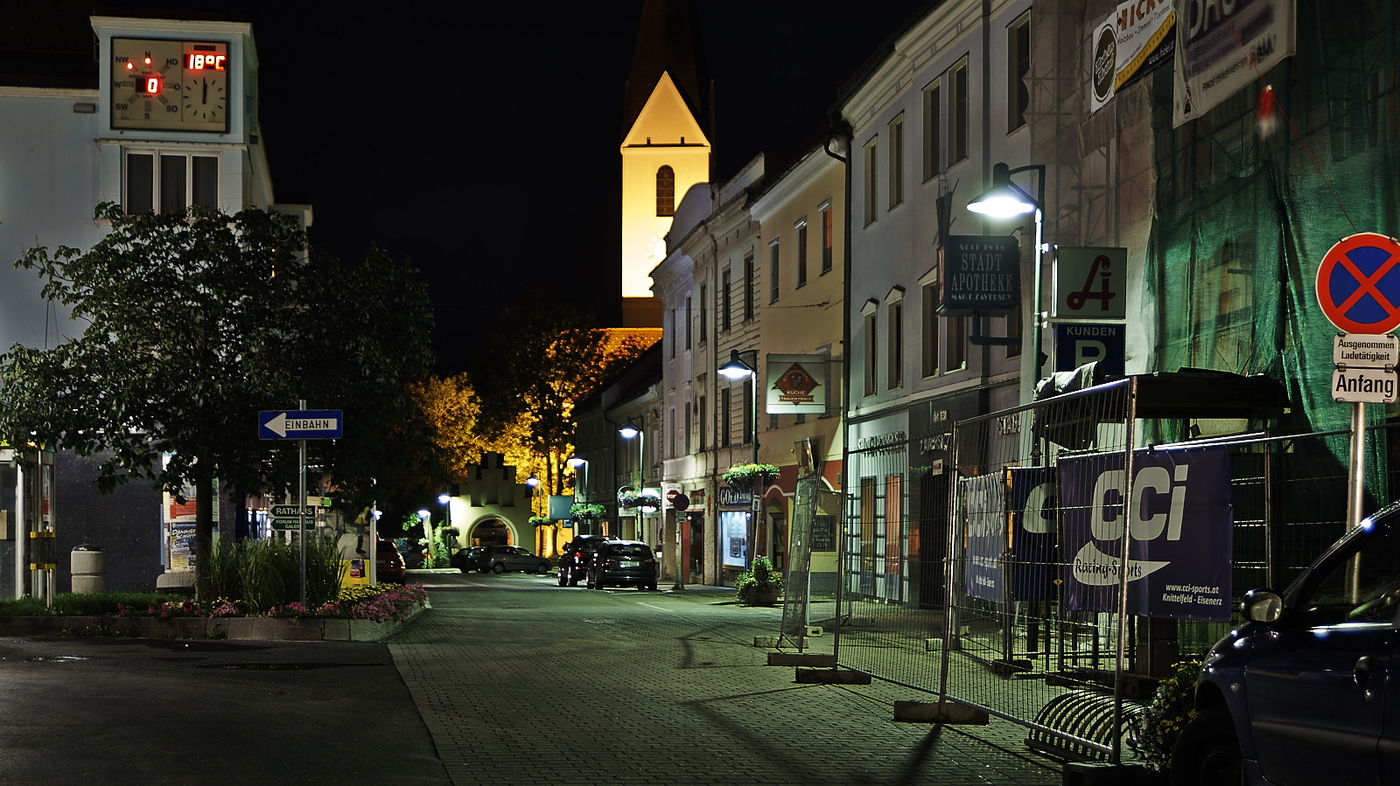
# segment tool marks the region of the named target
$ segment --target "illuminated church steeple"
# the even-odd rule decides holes
[[[622,216],[621,289],[624,327],[660,327],[661,305],[650,293],[650,271],[665,258],[665,235],[670,227],[673,212],[690,186],[710,181],[713,93],[701,50],[698,20],[694,3],[687,0],[645,0],[631,74],[626,84],[622,145]]]

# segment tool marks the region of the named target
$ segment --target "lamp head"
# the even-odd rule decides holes
[[[729,360],[723,365],[719,367],[718,372],[728,379],[735,381],[747,378],[755,373],[754,368],[742,360],[737,349],[733,349]]]
[[[540,479],[538,479],[533,473],[526,479],[525,484],[532,489],[538,487],[541,483]]]
[[[619,428],[619,435],[628,440],[634,439],[641,432],[634,419],[629,418],[625,424]]]
[[[587,463],[586,459],[576,455],[569,458],[567,461],[568,466],[576,470]]]
[[[446,505],[450,501],[450,497],[447,493],[442,493],[437,497],[439,504]]]
[[[1013,216],[1034,213],[1038,207],[1036,201],[1010,180],[1010,169],[1005,163],[998,163],[993,166],[992,179],[992,186],[967,204],[967,210],[997,218],[1008,218]]]
[[[418,517],[423,520],[427,520],[431,516],[430,512],[426,509],[421,509],[417,511]]]

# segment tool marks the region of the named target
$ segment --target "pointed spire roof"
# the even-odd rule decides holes
[[[692,0],[644,0],[631,74],[626,82],[622,133],[624,137],[633,126],[663,73],[668,73],[697,122],[709,138],[713,139],[713,99],[712,84],[704,58],[696,6]]]

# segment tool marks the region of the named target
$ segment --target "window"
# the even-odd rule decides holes
[[[936,79],[923,89],[923,179],[926,181],[940,174],[943,170],[941,162],[942,154],[942,129],[943,115],[941,101],[941,80]]]
[[[951,88],[950,104],[949,155],[949,165],[955,164],[967,159],[969,154],[969,135],[968,76],[967,61],[965,57],[950,70],[949,76]]]
[[[780,247],[779,240],[776,238],[769,242],[770,272],[770,303],[774,303],[779,300],[780,292]]]
[[[698,448],[702,451],[707,449],[706,409],[707,401],[707,396],[701,395],[698,399],[698,406],[696,411],[697,419],[697,428]],[[703,378],[700,383],[703,385]]]
[[[879,353],[878,330],[878,306],[873,299],[867,303],[863,312],[864,316],[865,340],[864,345],[864,394],[868,396],[874,395],[877,391],[878,377],[877,370]]]
[[[684,321],[685,325],[684,330],[684,348],[689,351],[692,347],[692,298],[688,295],[685,299],[685,304]]]
[[[721,431],[719,435],[719,444],[723,446],[729,446],[733,444],[731,438],[732,396],[732,392],[730,388],[724,388],[720,390],[721,398],[721,416],[720,425]]]
[[[743,429],[739,439],[743,443],[750,443],[755,438],[757,426],[755,418],[754,397],[754,386],[746,381],[742,387],[741,397],[743,405],[742,421]]]
[[[702,344],[707,341],[708,329],[708,298],[707,285],[702,284],[700,290],[699,340]]]
[[[902,301],[892,301],[887,309],[888,317],[888,353],[887,386],[891,391],[902,387],[903,342],[902,329]]]
[[[219,210],[218,182],[219,178],[219,155],[200,155],[151,150],[147,151],[127,151],[125,158],[125,208],[128,213],[135,214],[157,210],[162,213],[183,212],[189,205],[198,205],[213,210]]]
[[[722,313],[721,318],[721,326],[723,331],[729,331],[732,326],[732,312],[731,307],[732,303],[731,280],[731,273],[727,269],[722,276],[722,283],[721,306]]]
[[[670,216],[674,215],[675,191],[675,175],[673,169],[668,165],[662,165],[656,172],[656,216]]]
[[[1008,123],[1007,132],[1010,133],[1026,126],[1025,115],[1029,102],[1029,92],[1027,83],[1030,67],[1030,12],[1028,11],[1015,20],[1008,29],[1007,51],[1008,61],[1007,111]]]
[[[936,376],[939,372],[939,345],[941,336],[940,317],[937,312],[939,301],[938,283],[936,278],[932,281],[924,284],[921,289],[922,295],[921,311],[922,321],[922,346],[921,373],[924,378]]]
[[[889,203],[888,208],[892,210],[903,202],[903,114],[901,113],[889,123],[888,128],[889,162]]]
[[[878,162],[878,138],[873,138],[865,145],[865,187],[864,191],[865,205],[865,222],[867,226],[875,222],[878,214],[878,176],[877,172]]]
[[[796,287],[800,288],[806,285],[807,281],[807,222],[805,216],[795,224],[796,236]]]
[[[967,341],[967,317],[947,317],[947,335],[945,371],[955,371],[964,368],[966,363]]]
[[[675,309],[668,309],[668,318],[669,324],[666,330],[668,345],[670,359],[674,359],[676,355],[677,335],[676,313]]]
[[[744,302],[743,317],[746,322],[754,319],[757,282],[756,277],[756,266],[752,254],[744,256]]]
[[[693,405],[691,401],[687,400],[684,404],[684,419],[680,426],[682,438],[683,451],[682,455],[690,455],[692,451],[691,432],[691,424],[693,420]]]
[[[820,206],[822,225],[822,254],[821,273],[825,274],[831,272],[833,264],[833,235],[834,229],[831,205],[829,201]]]
[[[1021,339],[1024,326],[1021,313],[1019,308],[1008,313],[1005,319],[1006,337]],[[1006,355],[1007,358],[1019,357],[1022,352],[1022,348],[1020,344],[1011,344],[1007,346]]]

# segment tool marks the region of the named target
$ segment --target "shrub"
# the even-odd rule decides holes
[[[1143,714],[1134,719],[1130,728],[1129,744],[1149,765],[1158,770],[1166,768],[1176,741],[1186,724],[1194,714],[1195,687],[1201,664],[1199,659],[1188,659],[1174,665],[1171,674],[1159,683],[1151,703]]]
[[[766,556],[755,557],[750,570],[741,573],[736,582],[736,588],[738,599],[741,603],[748,603],[756,591],[769,590],[781,591],[783,587],[783,580],[781,574],[774,567],[771,561]]]

